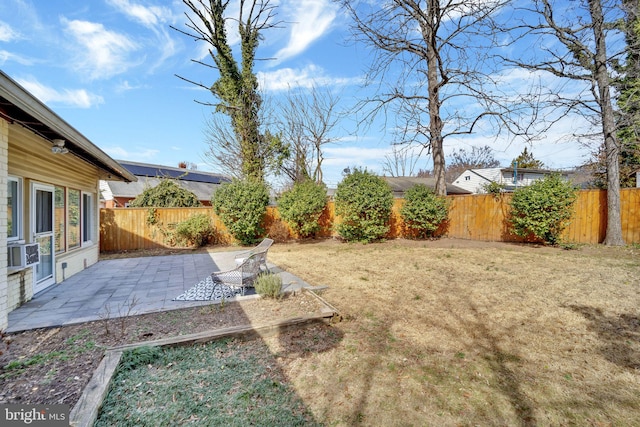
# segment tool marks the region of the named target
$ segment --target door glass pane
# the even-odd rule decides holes
[[[80,191],[78,190],[68,189],[68,244],[69,248],[80,247]]]
[[[44,236],[40,236],[35,239],[40,245],[40,263],[36,265],[36,281],[39,282],[45,279],[49,278],[53,276],[53,263],[52,242],[53,240],[51,235],[46,235]]]
[[[54,229],[55,243],[55,249],[56,253],[65,251],[65,235],[66,231],[65,226],[65,217],[66,213],[65,204],[65,189],[62,187],[55,187],[55,225]]]
[[[36,190],[36,204],[39,208],[36,212],[36,233],[40,233],[51,232],[53,229],[53,214],[52,209],[53,195],[51,191]]]

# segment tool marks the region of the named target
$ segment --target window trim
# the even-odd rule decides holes
[[[7,230],[7,242],[19,241],[23,239],[23,223],[24,207],[23,200],[24,196],[23,185],[23,178],[15,176],[8,175],[7,180],[7,185],[11,182],[16,182],[17,184],[16,206],[17,210],[16,221],[15,227],[12,223],[12,229],[15,228],[17,232],[16,231],[16,236],[9,236]],[[7,213],[9,207],[7,203]],[[7,201],[8,203],[8,193],[7,194]],[[9,218],[6,220],[9,221]]]

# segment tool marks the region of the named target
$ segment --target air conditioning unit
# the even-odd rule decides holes
[[[40,256],[39,243],[22,243],[18,244],[14,244],[8,245],[8,268],[16,270],[24,268],[38,264],[40,260]]]

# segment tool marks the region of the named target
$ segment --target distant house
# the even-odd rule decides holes
[[[134,176],[16,82],[0,70],[0,332],[8,327],[8,313],[32,298],[34,294],[58,283],[97,262],[99,255],[99,179],[136,181]]]
[[[504,186],[505,191],[514,191],[516,188],[530,185],[534,182],[547,176],[554,173],[558,173],[564,178],[569,180],[574,172],[567,171],[558,171],[538,169],[491,168],[484,168],[482,169],[469,169],[464,171],[458,178],[453,181],[453,185],[466,190],[471,193],[476,194],[486,193],[485,188],[486,184],[495,183]]]
[[[120,181],[105,180],[100,182],[100,188],[104,206],[108,208],[121,207],[128,207],[130,202],[147,188],[154,187],[160,183],[162,179],[170,178],[175,180],[181,187],[194,193],[203,205],[211,206],[211,198],[214,193],[222,184],[231,182],[230,178],[220,174],[205,172],[194,170],[150,164],[125,161],[118,162],[137,178],[136,182],[127,183]]]
[[[389,184],[396,198],[403,198],[406,190],[415,185],[421,184],[435,190],[435,178],[405,177],[389,177],[383,176],[382,178]],[[450,195],[454,195],[471,194],[470,190],[451,184],[446,184],[447,194]]]

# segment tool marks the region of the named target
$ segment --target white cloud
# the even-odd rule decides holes
[[[174,21],[174,16],[172,10],[166,7],[158,6],[145,6],[131,2],[130,0],[107,0],[107,3],[135,21],[147,27],[152,28],[160,24]]]
[[[125,80],[117,84],[116,88],[116,92],[120,93],[139,89],[148,88],[148,86],[146,85],[135,85],[131,84],[128,80]]]
[[[172,23],[176,21],[176,16],[170,8],[159,6],[146,6],[132,2],[131,0],[108,0],[107,3],[135,22],[151,30],[155,37],[154,42],[148,44],[154,49],[158,49],[161,53],[157,56],[155,65],[151,66],[150,69],[152,71],[162,64],[168,58],[174,55],[177,51],[176,43],[169,33],[167,23]]]
[[[89,108],[104,103],[104,100],[101,96],[90,93],[83,89],[74,89],[76,90],[66,89],[60,91],[50,88],[33,79],[28,80],[24,79],[18,79],[17,82],[42,102],[46,104],[59,104],[82,108]]]
[[[34,61],[28,58],[9,52],[5,50],[0,50],[0,66],[6,62],[10,61],[18,63],[22,65],[32,65]]]
[[[259,72],[256,74],[261,89],[267,91],[285,91],[295,87],[307,88],[311,88],[315,86],[328,86],[333,87],[361,83],[361,78],[340,78],[327,76],[323,68],[311,64],[302,69],[284,68],[270,72]]]
[[[75,20],[70,21],[65,18],[60,18],[65,29],[82,47],[76,53],[76,67],[81,71],[87,74],[90,79],[108,78],[126,71],[139,63],[140,59],[135,61],[130,58],[132,52],[138,50],[138,45],[127,36],[105,29],[102,24],[87,21]]]
[[[329,0],[301,0],[294,2],[290,2],[286,5],[282,5],[286,13],[288,12],[291,16],[286,16],[286,20],[292,22],[290,26],[290,37],[287,45],[275,54],[276,62],[277,63],[297,55],[304,51],[315,41],[324,35],[330,28],[337,14],[337,6]],[[287,10],[288,6],[292,8]]]
[[[0,21],[0,42],[8,42],[17,39],[20,35],[15,31],[9,25],[4,22]]]
[[[113,158],[118,159],[124,159],[128,160],[144,162],[149,160],[155,157],[160,151],[153,149],[144,149],[137,151],[131,151],[119,146],[105,147],[104,150],[107,154]]]

